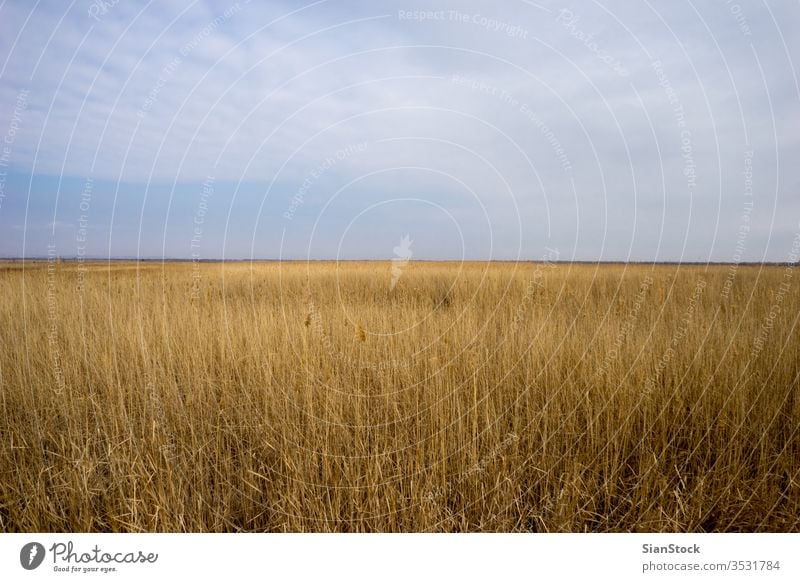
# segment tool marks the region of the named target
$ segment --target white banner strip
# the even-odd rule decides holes
[[[800,534],[336,534],[1,534],[0,539],[0,580],[141,580],[216,579],[241,580],[243,576],[272,580],[434,580],[560,580],[595,579],[632,580],[800,580]]]

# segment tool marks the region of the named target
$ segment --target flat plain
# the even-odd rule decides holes
[[[28,261],[0,263],[0,529],[4,531],[654,531],[800,531],[800,353],[798,274],[793,266],[717,266],[539,263],[318,262],[204,263]]]

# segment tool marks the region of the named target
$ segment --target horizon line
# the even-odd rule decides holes
[[[52,262],[61,261],[74,263],[93,262],[137,262],[188,263],[238,263],[249,262],[253,263],[276,262],[391,262],[395,258],[358,258],[336,259],[292,258],[225,258],[205,259],[162,257],[80,257],[76,256],[61,257],[35,256],[33,257],[0,257],[0,261],[19,262]],[[415,259],[408,262],[431,263],[536,263],[568,264],[659,265],[752,266],[800,266],[800,262],[780,261],[734,261],[668,260],[580,259],[472,259]]]

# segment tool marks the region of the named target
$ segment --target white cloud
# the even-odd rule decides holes
[[[22,86],[31,88],[30,107],[14,146],[14,164],[23,171],[139,182],[201,181],[212,172],[217,179],[268,183],[280,172],[280,186],[296,186],[306,173],[337,148],[363,141],[374,145],[367,153],[335,168],[344,181],[401,162],[450,172],[479,192],[481,202],[494,208],[497,225],[513,226],[516,216],[491,169],[463,151],[420,139],[409,150],[377,144],[381,139],[418,136],[448,140],[474,150],[496,165],[513,190],[524,220],[534,223],[554,221],[566,246],[573,243],[575,254],[590,253],[598,245],[580,242],[586,233],[601,233],[617,254],[630,252],[631,233],[666,226],[673,238],[662,247],[679,254],[684,230],[705,229],[720,216],[734,227],[740,202],[742,154],[746,147],[754,148],[760,207],[781,214],[775,245],[784,244],[798,221],[787,218],[798,211],[785,190],[798,188],[798,86],[793,67],[797,44],[785,28],[798,11],[796,4],[746,8],[747,35],[725,5],[671,6],[573,3],[569,25],[553,3],[542,2],[543,10],[519,1],[495,6],[480,2],[443,3],[444,19],[419,21],[398,18],[398,11],[425,10],[426,3],[319,3],[300,10],[294,3],[200,3],[140,4],[128,1],[115,4],[97,22],[88,16],[86,3],[63,15],[61,5],[38,6],[14,47],[10,44],[31,9],[27,3],[7,2],[0,13],[0,49],[4,67],[0,83],[0,100],[8,105]],[[685,116],[685,127],[679,126],[671,104],[650,63],[658,58]],[[686,160],[680,147],[687,130],[698,181],[693,192],[687,192]],[[419,174],[406,188],[421,192],[434,182]],[[455,75],[485,83],[481,89],[452,81]],[[541,219],[542,201],[546,195],[551,216]],[[620,75],[610,63],[619,63],[628,74]],[[691,206],[693,199],[716,202]],[[10,117],[5,106],[0,124]]]

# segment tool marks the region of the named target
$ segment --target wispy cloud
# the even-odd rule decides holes
[[[411,229],[406,220],[422,220],[416,231],[454,228],[452,238],[426,250],[425,234],[415,235],[415,256],[467,256],[537,257],[546,243],[576,258],[730,260],[741,223],[746,152],[751,150],[755,191],[746,258],[780,260],[798,227],[800,106],[796,62],[800,46],[788,27],[800,15],[796,2],[743,7],[735,13],[726,2],[696,5],[507,3],[497,6],[479,2],[354,2],[342,3],[170,2],[148,3],[119,0],[102,11],[90,2],[72,4],[6,2],[0,11],[0,132],[10,123],[12,105],[21,89],[29,90],[28,107],[13,144],[8,171],[84,180],[87,176],[119,185],[96,196],[113,197],[123,191],[170,197],[175,183],[201,184],[208,174],[231,186],[230,207],[216,209],[232,249],[276,256],[280,248],[261,248],[263,229],[288,229],[294,255],[319,246],[319,254],[335,255],[349,223],[372,205],[394,198],[424,199],[450,210],[450,216],[412,205],[376,219],[385,249]],[[309,173],[337,151],[355,143],[370,144],[362,153],[348,157],[315,183],[291,222],[281,218]],[[39,199],[20,180],[13,195],[34,199],[28,210],[52,217],[62,195],[78,216],[79,190]],[[156,239],[171,240],[177,217],[168,216],[146,227]],[[224,216],[245,203],[243,214],[256,218],[248,231],[233,229]],[[21,224],[26,216],[9,204],[0,208],[2,225]],[[258,184],[259,195],[236,197],[237,183]],[[184,206],[190,219],[196,194]],[[163,249],[166,254],[181,255],[178,247]]]

